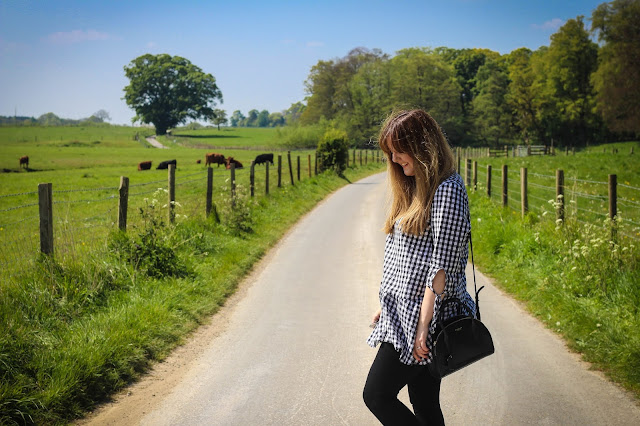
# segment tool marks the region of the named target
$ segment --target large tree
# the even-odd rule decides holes
[[[126,103],[137,112],[133,120],[145,123],[153,123],[158,135],[165,134],[168,129],[185,122],[189,119],[211,119],[215,116],[213,108],[218,100],[222,103],[222,94],[216,83],[216,79],[210,74],[205,73],[198,67],[185,58],[163,54],[156,55],[146,54],[134,59],[131,63],[124,67],[126,77],[130,79],[130,84],[124,88]]]
[[[598,54],[599,66],[592,78],[597,92],[597,106],[609,128],[615,131],[640,134],[640,70],[640,0],[616,0],[611,2],[599,5],[592,15],[592,31],[597,31],[599,40],[603,43]]]
[[[593,138],[597,123],[597,118],[593,112],[595,108],[595,95],[591,80],[591,76],[597,67],[597,45],[589,39],[589,34],[583,23],[583,17],[579,16],[575,19],[569,19],[556,33],[551,36],[551,42],[546,56],[547,70],[547,88],[553,98],[555,105],[554,115],[558,118],[558,122],[553,131],[553,135],[567,143],[588,144],[589,140]]]
[[[507,66],[503,58],[489,59],[478,69],[474,79],[474,86],[472,91],[473,97],[472,103],[474,114],[474,126],[480,139],[486,142],[493,142],[497,147],[509,136],[512,114],[506,99],[508,91],[509,82]]]

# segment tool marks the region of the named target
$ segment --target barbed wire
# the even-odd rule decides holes
[[[105,198],[95,199],[69,200],[53,201],[53,204],[68,204],[85,203],[89,203],[106,201],[118,198],[117,194]]]
[[[160,190],[164,190],[164,188],[159,188],[154,190],[142,192],[136,193],[130,193],[129,196],[130,197],[141,195],[150,194],[157,192],[160,189]]]
[[[0,198],[11,197],[25,195],[29,195],[38,194],[38,191],[33,191],[31,192],[25,192],[12,194],[8,194],[0,195]]]
[[[551,187],[534,183],[532,182],[528,182],[528,185],[532,187],[537,188],[543,189],[550,190],[554,191],[556,189],[553,187]]]
[[[555,176],[540,174],[532,172],[528,172],[528,174],[534,176],[544,178],[554,179],[557,177]]]
[[[624,184],[619,183],[618,185],[623,187],[635,190],[640,191],[640,188],[638,187],[636,187]]]
[[[179,186],[184,185],[188,183],[199,181],[201,181],[207,179],[206,175],[205,177],[201,177],[203,178],[189,180],[184,182],[176,183],[175,186]]]
[[[574,177],[572,178],[568,178],[571,180],[577,182],[587,183],[596,184],[608,185],[608,182],[595,181],[580,179]]]
[[[593,194],[588,194],[572,190],[571,189],[565,188],[567,192],[578,196],[584,198],[596,200],[604,201],[608,200],[608,196],[597,195]]]
[[[37,218],[39,219],[40,215],[38,214],[39,215],[30,216],[14,222],[9,222],[5,224],[0,224],[0,228],[5,228],[11,225],[17,224],[20,223]]]
[[[141,183],[135,184],[131,184],[129,185],[130,189],[132,187],[144,186],[156,183],[167,182],[167,179],[163,179],[161,180],[153,181]]]
[[[120,188],[118,187],[101,187],[99,188],[90,188],[76,189],[72,189],[52,190],[53,194],[60,193],[84,192],[101,191],[113,190],[117,190]]]
[[[608,215],[607,213],[603,213],[597,212],[579,207],[576,206],[575,209],[579,211],[586,212],[596,215],[601,216],[607,217]]]
[[[28,204],[9,208],[0,210],[0,212],[5,212],[19,209],[28,207],[37,206],[40,204],[38,203],[31,203],[33,204]]]

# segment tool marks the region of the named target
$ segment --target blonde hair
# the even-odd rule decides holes
[[[429,222],[431,206],[436,189],[448,177],[455,172],[455,157],[439,125],[427,112],[419,109],[394,111],[383,123],[379,136],[379,146],[386,155],[388,176],[391,196],[390,210],[383,228],[386,233],[391,233],[397,220],[401,219],[402,231],[407,234],[420,235],[426,231]],[[392,161],[392,151],[410,155],[414,161],[414,176],[406,176],[401,166]]]

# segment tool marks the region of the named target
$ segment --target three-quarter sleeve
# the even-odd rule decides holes
[[[469,208],[465,189],[462,181],[446,180],[437,189],[432,203],[430,223],[433,247],[433,251],[428,262],[427,285],[434,293],[433,280],[437,272],[442,269],[445,273],[445,285],[444,294],[452,294],[459,281],[459,275],[464,273],[468,237],[470,229],[469,216]]]

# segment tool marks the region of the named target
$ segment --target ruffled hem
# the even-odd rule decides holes
[[[390,297],[394,298],[394,302],[395,310],[383,310],[379,322],[374,329],[367,340],[367,344],[372,347],[376,347],[379,343],[384,342],[392,344],[399,353],[399,359],[403,364],[410,365],[425,365],[430,362],[431,356],[427,360],[418,362],[413,357],[412,353],[416,330],[422,302],[421,300],[405,299],[398,299],[387,293],[384,297]],[[427,343],[431,354],[431,349],[432,339],[428,338]]]

